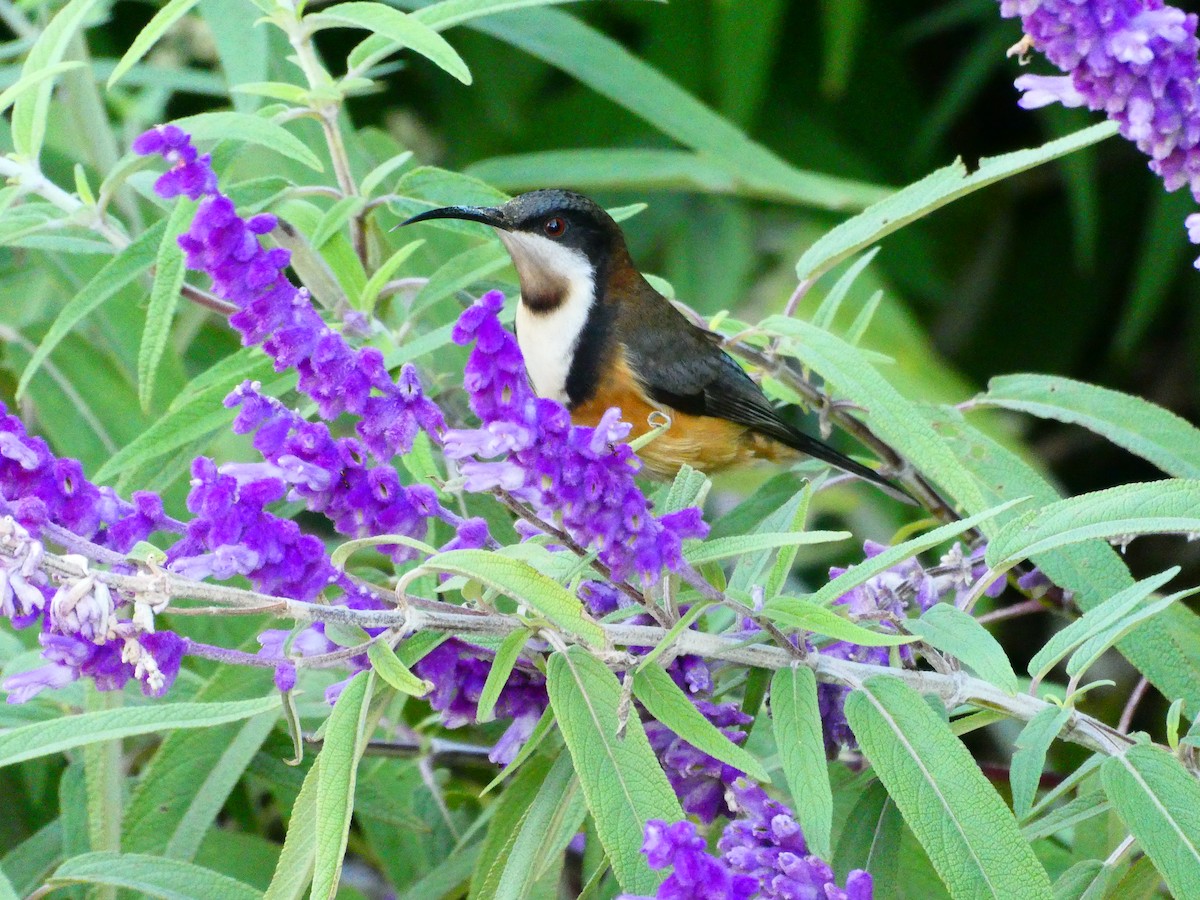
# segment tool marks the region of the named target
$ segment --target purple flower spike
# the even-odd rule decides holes
[[[1065,74],[1064,78],[1024,75],[1015,84],[1025,93],[1019,105],[1031,109],[1054,102],[1100,110],[1119,125],[1120,132],[1150,158],[1149,167],[1162,178],[1169,192],[1188,185],[1195,199],[1200,200],[1200,44],[1196,38],[1197,16],[1156,0],[1000,0],[1001,15],[1020,18],[1028,40]]]
[[[659,887],[654,897],[658,900],[748,900],[756,895],[760,886],[757,880],[750,876],[733,873],[725,862],[708,854],[704,840],[697,832],[695,824],[686,820],[670,824],[662,820],[650,820],[645,824],[642,851],[646,856],[648,865],[655,870],[673,866],[673,872]],[[637,895],[621,894],[617,900],[639,900]]]
[[[459,344],[474,343],[463,379],[473,408],[482,421],[480,429],[449,432],[445,446],[446,455],[459,460],[468,491],[500,487],[535,506],[543,518],[560,523],[580,544],[597,546],[601,560],[621,579],[636,572],[646,584],[654,581],[665,568],[678,572],[683,566],[682,541],[708,534],[699,509],[692,508],[656,518],[633,478],[642,466],[624,440],[630,431],[617,409],[609,410],[595,428],[571,425],[569,412],[556,401],[535,397],[525,375],[524,362],[515,338],[498,320],[504,296],[491,291],[462,314],[452,335]],[[502,461],[483,462],[473,457],[503,455]]]
[[[277,371],[294,367],[299,373],[299,389],[314,400],[322,417],[331,421],[346,411],[359,416],[358,431],[367,449],[382,462],[410,451],[417,432],[424,429],[435,440],[445,425],[438,406],[425,397],[414,366],[406,365],[395,383],[388,374],[381,354],[374,348],[353,349],[341,334],[329,327],[311,303],[307,290],[295,288],[285,274],[291,258],[286,248],[264,248],[259,237],[275,228],[276,218],[264,213],[245,220],[239,216],[232,201],[220,191],[208,155],[199,156],[186,132],[168,124],[146,132],[133,143],[136,153],[162,155],[173,167],[156,182],[156,189],[164,198],[182,194],[202,200],[189,231],[178,239],[190,267],[211,277],[213,293],[238,307],[229,322],[241,333],[244,345],[260,344],[274,360]]]

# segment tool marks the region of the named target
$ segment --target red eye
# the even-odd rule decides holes
[[[567,225],[564,219],[559,216],[555,216],[546,220],[543,226],[544,233],[549,237],[554,238],[560,237],[567,231]]]

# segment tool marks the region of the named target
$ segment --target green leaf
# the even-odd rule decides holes
[[[776,533],[788,531],[800,531],[805,523],[812,494],[810,485],[806,482],[800,489],[792,491],[791,495],[774,507],[755,524],[746,523],[740,528],[725,536],[719,537],[710,536],[709,541],[736,539],[746,532],[759,533]],[[771,548],[745,553],[739,560],[729,581],[730,589],[748,591],[754,586],[763,584],[765,579],[771,577],[767,568],[771,560]]]
[[[952,895],[965,900],[976,898],[1051,900],[1050,880],[1023,837],[1011,812],[978,767],[968,751],[924,700],[901,682],[886,675],[869,678],[845,700],[846,716],[858,742]]]
[[[1139,581],[1119,591],[1106,601],[1086,611],[1084,615],[1056,633],[1034,656],[1028,664],[1028,673],[1036,680],[1041,680],[1074,649],[1090,638],[1100,633],[1127,616],[1148,596],[1177,575],[1180,567],[1173,567],[1166,571]]]
[[[64,307],[55,319],[22,373],[17,386],[16,397],[22,398],[32,377],[54,349],[81,320],[144,272],[154,261],[166,227],[165,221],[152,226],[129,245],[122,250],[94,276],[85,285]]]
[[[1052,810],[1044,816],[1024,825],[1021,832],[1030,842],[1073,828],[1097,816],[1107,814],[1110,805],[1101,789],[1083,792],[1067,803]]]
[[[14,728],[0,733],[0,767],[98,742],[180,728],[203,728],[252,717],[278,707],[279,699],[276,694],[258,699],[217,703],[166,703],[152,706],[130,707],[73,715]]]
[[[305,777],[292,808],[291,816],[284,842],[272,879],[263,900],[300,900],[312,879],[315,865],[317,801],[320,779],[320,763],[314,763]]]
[[[634,694],[652,716],[678,736],[706,754],[726,763],[760,781],[769,781],[769,776],[759,761],[743,748],[735,744],[703,715],[692,701],[665,671],[658,664],[639,668],[635,675],[633,685]]]
[[[677,512],[688,507],[702,504],[711,486],[711,482],[705,474],[684,463],[674,478],[666,498],[661,505],[661,513]]]
[[[793,801],[793,806],[810,852],[826,860],[832,859],[831,837],[832,833],[833,801],[814,672],[809,668],[795,666],[777,670],[771,680],[769,707],[781,764]]]
[[[27,91],[44,80],[84,66],[83,61],[67,61],[56,63],[23,76],[0,93],[0,113],[2,113]],[[81,197],[86,204],[86,199]]]
[[[586,803],[569,754],[560,753],[519,822],[510,845],[499,861],[502,865],[498,875],[494,894],[480,894],[502,900],[523,900],[534,895],[534,886],[555,862],[560,862],[567,845],[579,830],[587,813]]]
[[[827,330],[831,329],[841,305],[852,286],[862,272],[873,260],[878,253],[879,248],[874,248],[863,255],[851,265],[830,290],[810,319],[813,325]]]
[[[320,219],[310,238],[310,245],[315,251],[320,251],[331,238],[340,232],[350,219],[365,209],[366,201],[362,196],[352,195],[339,199],[326,210]]]
[[[95,884],[123,888],[134,891],[140,896],[176,900],[206,900],[217,896],[225,900],[261,900],[263,893],[232,878],[187,862],[142,854],[125,854],[113,852],[97,852],[75,857],[64,862],[47,881],[47,886],[54,888],[75,884]]]
[[[908,630],[918,635],[927,643],[954,656],[986,680],[1013,694],[1017,692],[1019,687],[1016,675],[1002,646],[974,617],[947,603],[937,603],[929,608],[920,618],[906,623]]]
[[[1158,615],[1177,601],[1193,595],[1200,591],[1200,587],[1180,591],[1134,609],[1127,614],[1083,642],[1067,662],[1066,670],[1073,683],[1077,676],[1088,670],[1105,652],[1127,634],[1147,619]]]
[[[685,556],[694,566],[765,549],[798,547],[845,540],[853,536],[848,531],[795,531],[782,533],[768,532],[718,538],[695,546],[685,551]]]
[[[383,161],[370,172],[363,177],[359,185],[360,194],[365,197],[370,197],[388,176],[392,174],[409,162],[413,156],[412,151],[405,151],[397,154]]]
[[[1105,890],[1115,871],[1100,860],[1090,859],[1079,862],[1062,874],[1054,885],[1054,900],[1099,900],[1106,895]]]
[[[991,379],[986,393],[976,398],[972,403],[1016,410],[1041,417],[1083,426],[1152,463],[1170,475],[1182,478],[1200,478],[1200,429],[1165,409],[1138,397],[1062,377],[1036,374],[1018,374]]]
[[[772,621],[791,628],[797,628],[836,639],[866,646],[898,646],[918,640],[915,636],[898,634],[894,632],[872,631],[857,624],[827,606],[815,603],[811,598],[797,598],[782,596],[769,600],[762,612]]]
[[[367,29],[403,48],[408,48],[425,57],[464,84],[472,84],[471,73],[463,60],[448,42],[416,16],[409,15],[374,2],[347,2],[328,7],[317,13],[307,15],[303,22],[312,29],[342,26]]]
[[[442,0],[422,8],[418,17],[429,26],[441,31],[476,18],[529,7],[544,6],[579,1],[577,0]]]
[[[362,311],[368,312],[372,311],[380,292],[383,288],[415,250],[426,242],[422,239],[418,239],[407,244],[398,250],[375,271],[367,281],[357,304],[356,308]]]
[[[109,90],[138,62],[142,59],[154,44],[178,21],[192,9],[199,0],[172,0],[158,10],[150,21],[143,27],[119,61],[108,78],[106,86]]]
[[[366,723],[374,683],[373,670],[354,676],[342,691],[326,724],[322,748],[315,765],[321,768],[316,801],[316,845],[311,897],[315,900],[331,900],[338,888],[352,817],[358,763],[367,742]]]
[[[0,872],[0,900],[20,900],[12,883],[1,869]]]
[[[433,689],[433,683],[415,676],[400,660],[393,649],[382,641],[376,640],[368,647],[368,656],[376,673],[389,685],[404,694],[417,697],[423,697]]]
[[[494,707],[516,663],[521,651],[531,636],[529,631],[518,629],[505,636],[496,651],[486,680],[477,704],[476,722],[488,722],[494,720]]]
[[[308,104],[310,97],[310,91],[302,86],[286,82],[251,82],[237,85],[230,90],[234,93],[265,97],[282,101],[294,105],[303,106]]]
[[[861,251],[900,228],[973,191],[1096,143],[1117,133],[1114,123],[1100,123],[1038,147],[982,159],[975,171],[969,172],[961,159],[896,192],[827,232],[801,256],[796,268],[798,278],[803,282],[812,282],[839,262]]]
[[[139,398],[143,412],[150,410],[158,367],[169,339],[171,326],[186,271],[184,254],[176,238],[188,229],[196,208],[195,203],[184,200],[176,204],[170,216],[156,255],[155,272],[138,358],[138,380]]]
[[[1072,708],[1049,706],[1037,713],[1026,725],[1016,740],[1017,749],[1012,758],[1010,777],[1013,799],[1014,812],[1018,819],[1023,819],[1029,815],[1042,774],[1048,749],[1072,713]]]
[[[518,831],[527,817],[532,798],[536,798],[556,761],[564,760],[570,765],[569,753],[563,753],[561,745],[552,753],[534,756],[517,771],[507,788],[493,806],[492,815],[471,879],[469,897],[474,900],[493,897],[517,838]]]
[[[126,852],[156,854],[191,861],[225,802],[279,717],[279,704],[250,719],[219,726],[211,726],[200,732],[176,732],[168,734],[142,769],[140,777],[125,810],[121,834],[121,848]],[[262,689],[271,683],[265,673],[247,683],[247,673],[227,668],[219,669],[195,697],[205,703],[229,701],[244,695],[249,688]]]
[[[1200,533],[1200,480],[1167,479],[1161,481],[1129,484],[1090,493],[1052,503],[1007,524],[994,535],[988,546],[985,560],[994,568],[1071,544],[1095,538],[1107,539],[1151,533]]]
[[[22,79],[54,66],[62,61],[72,40],[82,27],[86,18],[96,4],[96,0],[71,0],[53,16],[29,51],[22,69]],[[12,142],[16,152],[30,162],[38,161],[44,140],[53,86],[53,81],[43,79],[38,85],[36,91],[22,93],[15,101],[12,113],[11,128]]]
[[[650,746],[636,713],[629,713],[623,734],[619,734],[619,709],[622,691],[614,674],[582,648],[572,647],[565,653],[555,653],[548,662],[547,686],[552,708],[571,755],[602,844],[620,884],[627,893],[653,894],[663,876],[650,870],[641,851],[645,823],[652,818],[674,823],[684,817],[683,811]]]
[[[603,629],[585,613],[581,602],[561,585],[537,571],[523,561],[502,556],[486,550],[453,550],[433,556],[421,566],[422,570],[446,572],[474,579],[526,605],[544,616],[550,621],[594,647],[603,647],[606,641]]]
[[[885,193],[879,187],[794,168],[619,44],[559,10],[532,9],[472,22],[472,26],[567,72],[589,87],[649,122],[653,127],[736,175],[757,196],[829,209],[856,209],[880,199]],[[443,26],[435,6],[415,12],[413,16],[436,28]]]
[[[1160,872],[1175,897],[1200,897],[1200,783],[1183,766],[1178,759],[1160,747],[1142,744],[1130,747],[1124,754],[1108,759],[1101,768],[1102,780],[1106,793],[1122,820]]]
[[[176,120],[174,124],[191,134],[194,141],[214,141],[233,140],[260,146],[297,161],[317,172],[325,170],[320,160],[305,143],[279,124],[253,114],[229,111],[218,111],[193,115]]]
[[[65,831],[61,818],[53,820],[20,843],[8,850],[0,859],[0,868],[15,888],[19,896],[24,897],[41,885],[51,870],[60,863],[64,856]]]
[[[169,411],[146,429],[136,438],[108,459],[95,476],[95,481],[102,483],[135,470],[139,467],[228,427],[237,413],[220,405],[220,399],[214,397],[215,391],[207,390],[193,396],[182,405]],[[277,397],[295,387],[296,374],[289,373],[261,388],[264,394]]]

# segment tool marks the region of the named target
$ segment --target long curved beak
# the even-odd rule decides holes
[[[508,226],[500,209],[493,207],[476,207],[453,206],[429,210],[418,214],[401,223],[401,227],[419,222],[437,219],[454,219],[478,222],[494,227],[507,230]]]

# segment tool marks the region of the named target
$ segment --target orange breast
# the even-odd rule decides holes
[[[594,426],[608,409],[615,406],[621,409],[623,419],[632,425],[631,439],[644,435],[653,428],[648,419],[657,411],[671,418],[671,426],[637,453],[649,471],[663,478],[673,478],[684,463],[708,474],[758,459],[776,460],[797,457],[796,453],[782,444],[735,423],[714,417],[690,415],[653,402],[645,393],[634,377],[622,353],[617,353],[616,364],[609,368],[592,398],[571,409],[572,419],[578,424]]]

